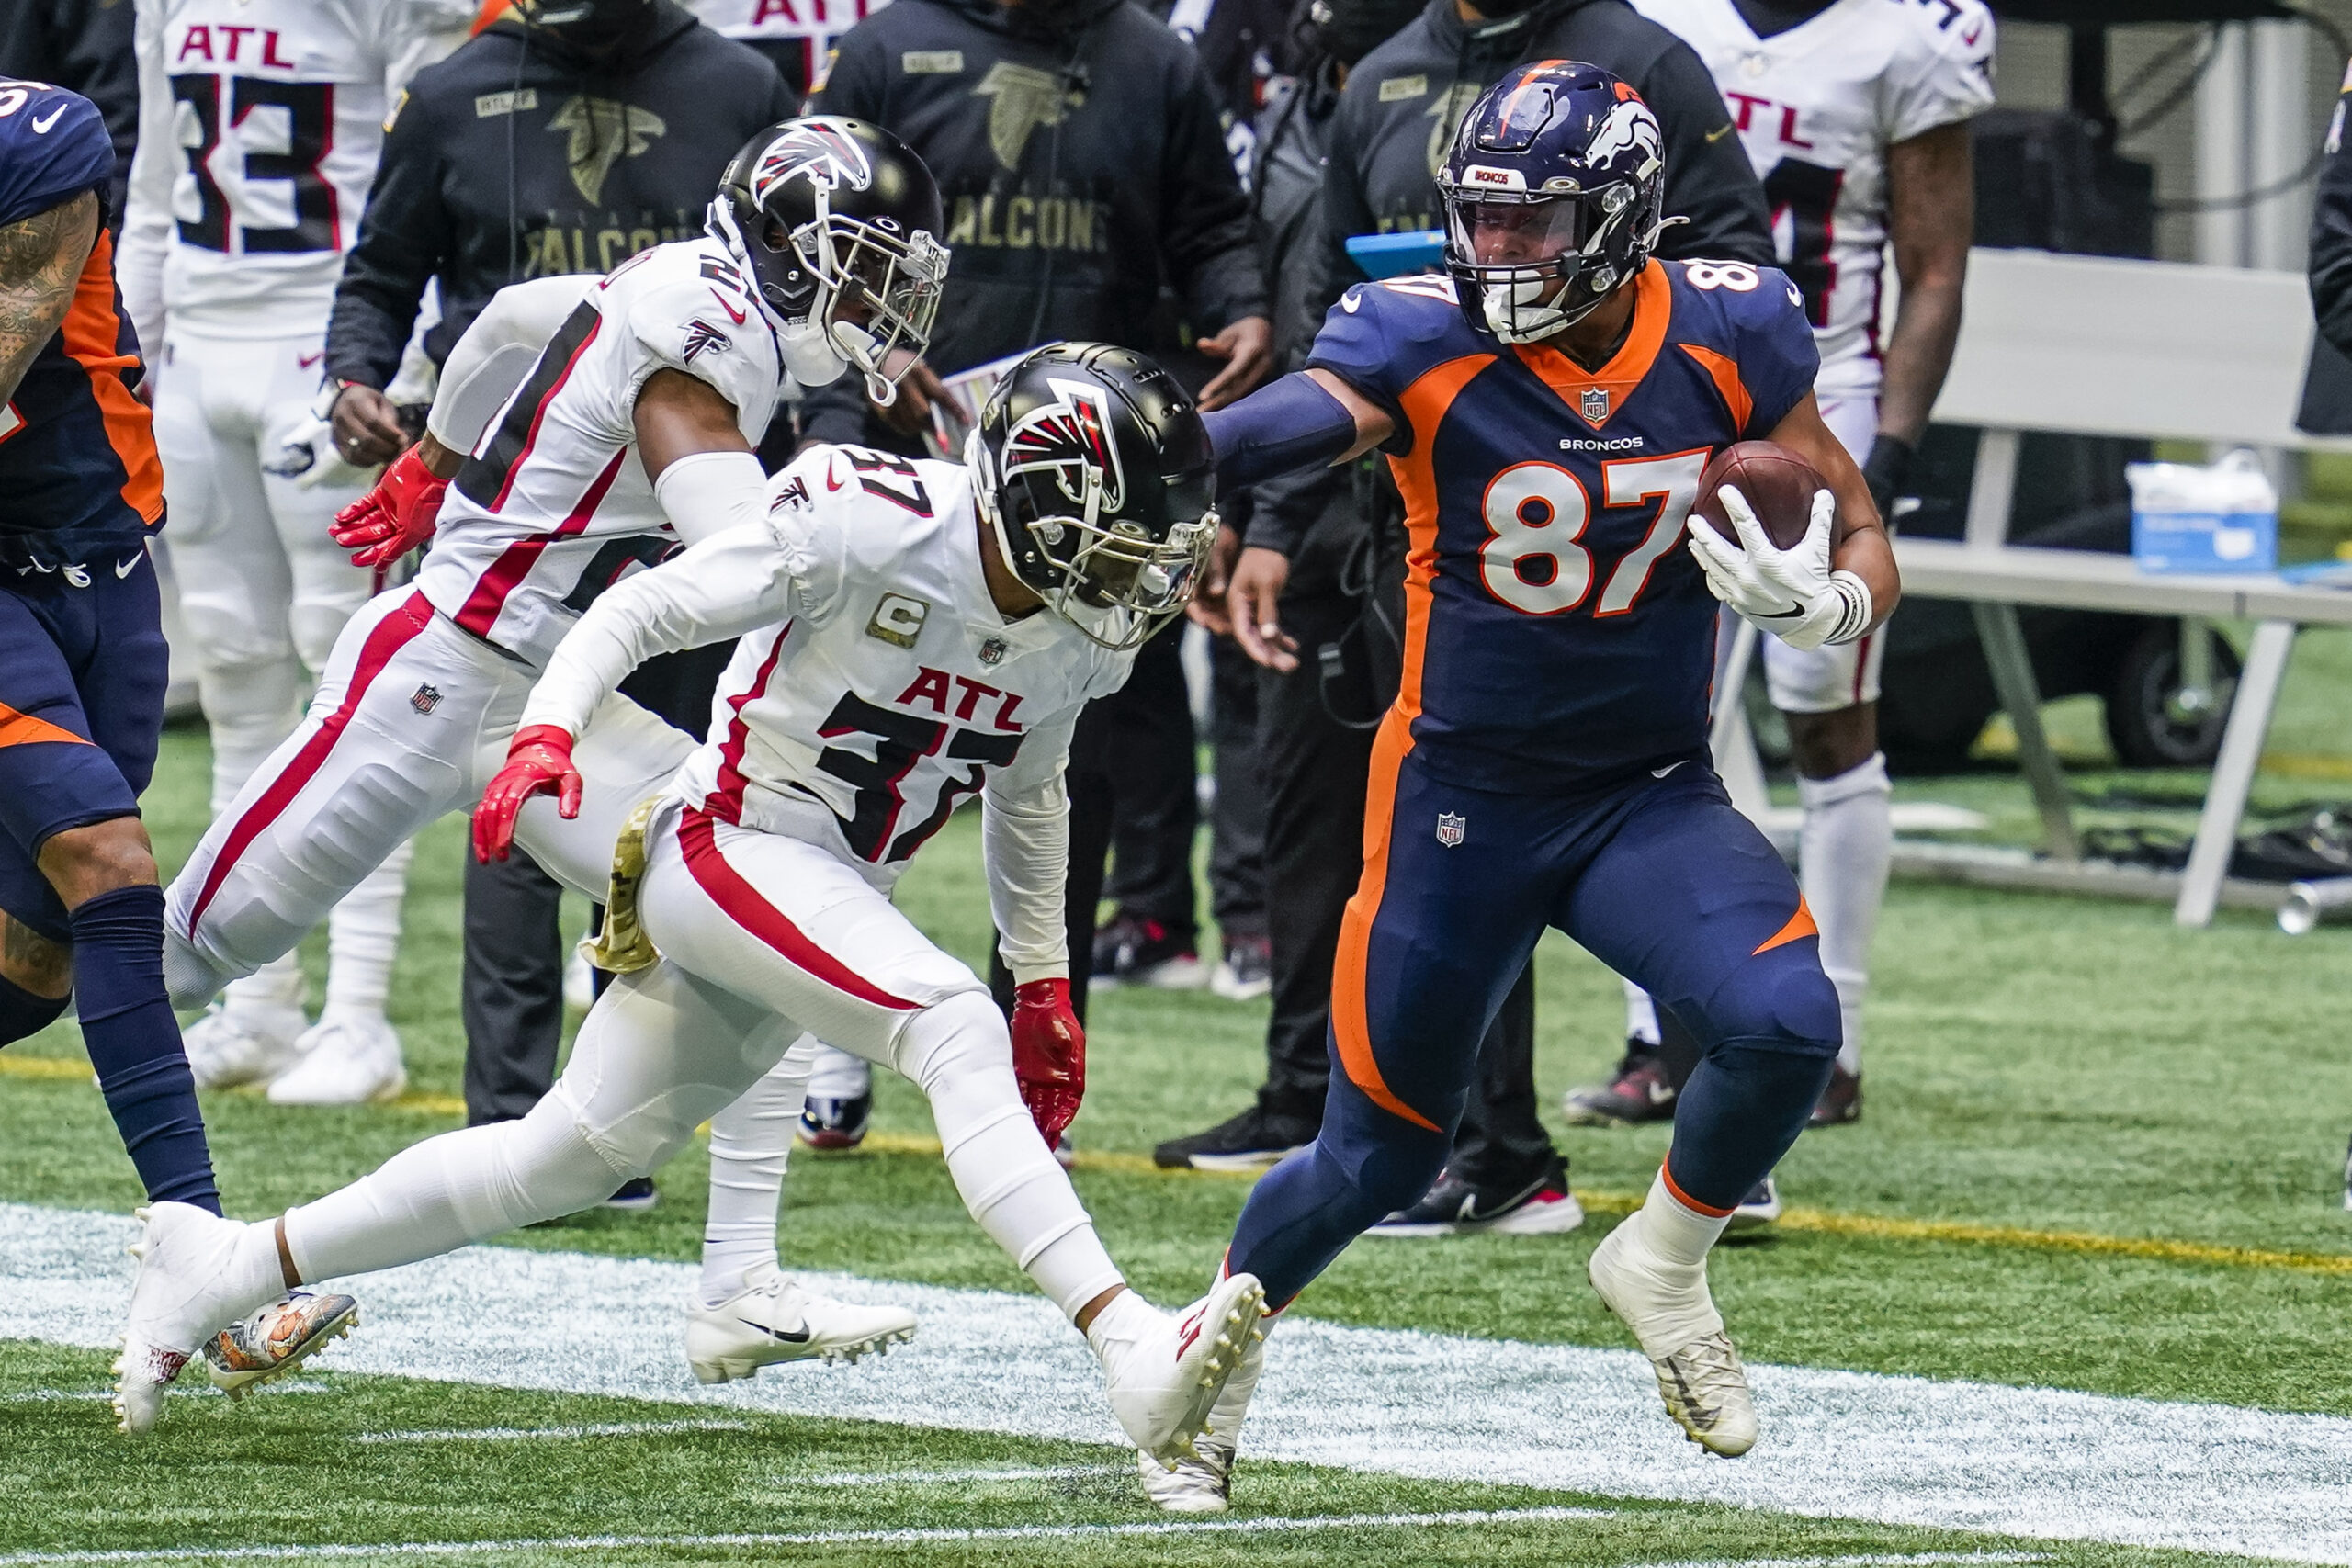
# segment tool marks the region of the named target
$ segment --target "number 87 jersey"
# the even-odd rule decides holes
[[[1510,346],[1467,325],[1450,278],[1420,276],[1355,287],[1329,311],[1308,358],[1392,413],[1397,434],[1387,447],[1409,531],[1403,681],[1390,725],[1405,724],[1426,763],[1458,784],[1513,793],[1566,794],[1703,749],[1717,607],[1682,539],[1706,463],[1724,445],[1766,435],[1810,392],[1818,359],[1799,292],[1780,271],[1728,262],[1652,262],[1635,280],[1636,302],[1628,335],[1609,363],[1590,372],[1548,343]]]

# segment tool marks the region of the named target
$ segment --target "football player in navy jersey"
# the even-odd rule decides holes
[[[84,1041],[105,1097],[149,1198],[220,1210],[203,1122],[161,969],[164,902],[153,855],[137,807],[157,755],[168,660],[146,538],[163,524],[161,474],[147,410],[135,394],[142,365],[115,284],[105,207],[115,157],[100,112],[81,96],[41,83],[0,79],[0,1046],[37,1032],[75,1002]],[[244,1326],[259,1336],[236,1383],[287,1369],[349,1324],[350,1297],[304,1297],[266,1307]],[[130,1346],[124,1355],[147,1362],[146,1397],[119,1408],[126,1430],[142,1431],[191,1348]]]
[[[1865,479],[1822,421],[1811,389],[1817,358],[1799,293],[1779,271],[1739,263],[1655,261],[1664,169],[1658,124],[1634,89],[1597,67],[1548,61],[1514,69],[1479,99],[1460,128],[1442,175],[1449,275],[1357,286],[1331,310],[1303,370],[1208,418],[1223,486],[1384,448],[1408,507],[1407,627],[1402,687],[1375,742],[1363,878],[1343,923],[1330,1013],[1335,1067],[1320,1137],[1260,1181],[1238,1224],[1226,1267],[1259,1276],[1274,1303],[1293,1298],[1366,1225],[1418,1199],[1440,1171],[1472,1077],[1478,1039],[1546,926],[1558,928],[1676,1011],[1705,1045],[1681,1101],[1670,1152],[1643,1207],[1601,1243],[1591,1261],[1592,1283],[1653,1359],[1669,1413],[1694,1440],[1724,1456],[1745,1452],[1757,1432],[1743,1369],[1706,1287],[1704,1258],[1733,1209],[1795,1140],[1825,1084],[1841,1036],[1838,1006],[1796,882],[1759,832],[1731,806],[1707,759],[1707,709],[1719,600],[1802,648],[1861,637],[1894,607],[1898,577]],[[1724,492],[1739,545],[1689,518],[1712,454],[1751,437],[1790,446],[1826,478],[1800,544],[1779,550],[1735,490]],[[1235,1378],[1196,1462],[1213,1473],[1227,1467],[1251,1377]]]

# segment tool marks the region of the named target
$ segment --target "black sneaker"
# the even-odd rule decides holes
[[[1160,1143],[1154,1148],[1154,1163],[1162,1168],[1223,1171],[1264,1170],[1312,1143],[1319,1129],[1319,1118],[1268,1111],[1261,1100],[1244,1111],[1198,1134]]]
[[[1861,1111],[1861,1091],[1859,1073],[1848,1073],[1841,1067],[1834,1067],[1831,1077],[1807,1123],[1814,1128],[1850,1123],[1858,1121]]]
[[[1364,1234],[1374,1236],[1425,1237],[1487,1233],[1511,1235],[1551,1235],[1575,1230],[1581,1223],[1584,1212],[1567,1187],[1566,1161],[1556,1156],[1535,1180],[1506,1188],[1479,1188],[1446,1170],[1419,1203],[1390,1215]]]
[[[1727,1223],[1726,1229],[1734,1233],[1757,1230],[1771,1224],[1782,1215],[1783,1208],[1774,1179],[1768,1174],[1735,1209]]]
[[[1196,989],[1207,982],[1208,973],[1190,941],[1180,941],[1159,920],[1122,913],[1095,934],[1090,987],[1136,985],[1167,989]]]
[[[1237,935],[1227,932],[1222,956],[1210,978],[1209,988],[1219,997],[1237,1001],[1253,1000],[1270,994],[1272,985],[1270,939],[1263,933]]]
[[[1657,1045],[1629,1037],[1626,1051],[1611,1082],[1572,1089],[1565,1098],[1564,1118],[1574,1125],[1606,1126],[1671,1121],[1679,1091],[1669,1083]]]
[[[2346,1168],[2346,1186],[2344,1202],[2345,1211],[2352,1213],[2352,1147],[2347,1147]]]
[[[805,1100],[797,1129],[799,1140],[811,1149],[839,1151],[855,1148],[866,1135],[872,1107],[872,1092],[844,1097],[809,1097]]]
[[[658,1195],[654,1181],[650,1176],[626,1181],[603,1203],[605,1208],[625,1213],[644,1213],[657,1206]]]

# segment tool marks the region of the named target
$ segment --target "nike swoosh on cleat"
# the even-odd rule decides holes
[[[46,134],[63,114],[68,105],[61,104],[50,113],[46,118],[32,118],[29,122],[37,134]]]
[[[779,1329],[738,1317],[739,1322],[780,1342],[797,1344],[809,1342],[813,1333],[805,1326],[796,1332]]]

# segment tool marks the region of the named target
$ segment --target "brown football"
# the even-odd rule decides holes
[[[1803,541],[1809,525],[1814,495],[1826,485],[1817,471],[1796,452],[1766,439],[1736,443],[1718,453],[1703,472],[1694,511],[1724,538],[1737,545],[1737,535],[1724,511],[1719,492],[1725,484],[1736,489],[1747,502],[1776,547],[1786,550]]]

